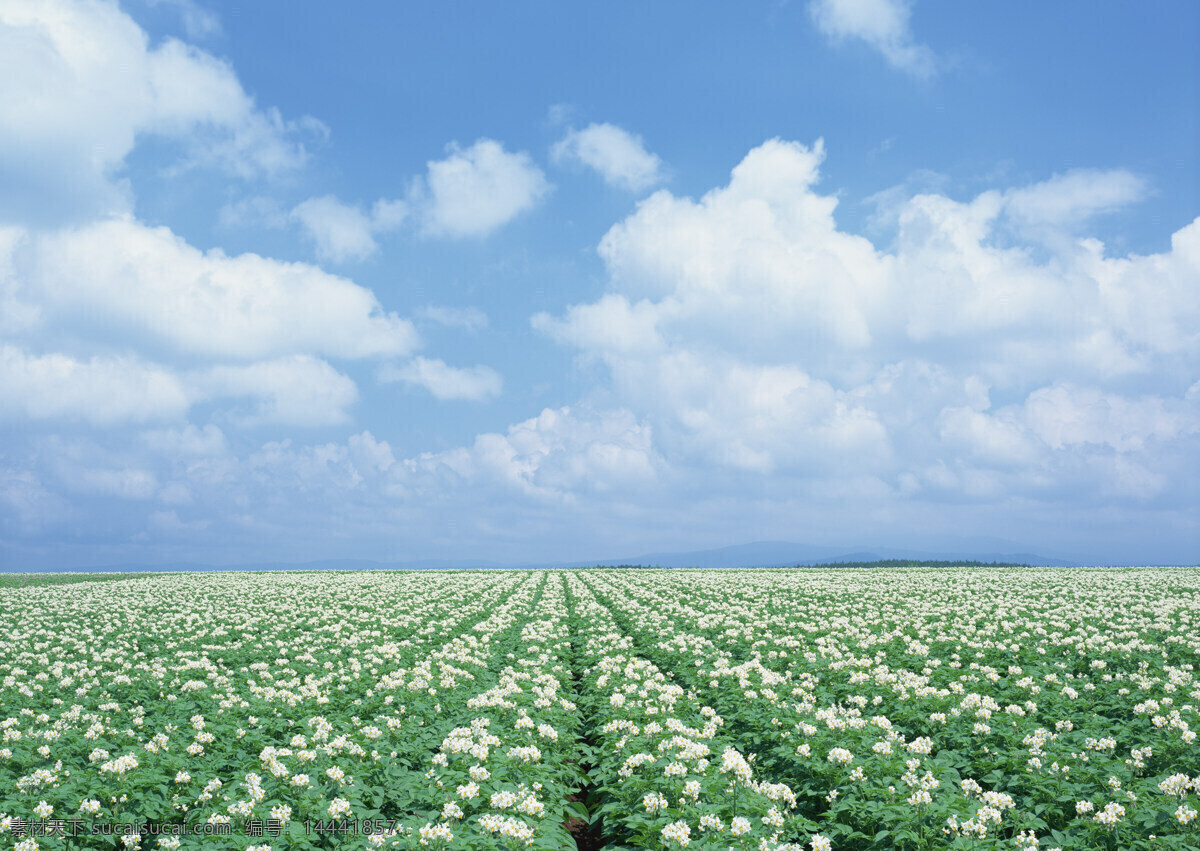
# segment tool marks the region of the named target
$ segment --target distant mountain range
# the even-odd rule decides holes
[[[954,550],[934,551],[882,546],[865,548],[818,546],[789,542],[770,541],[683,552],[662,552],[593,560],[549,563],[506,563],[473,559],[450,560],[428,559],[384,562],[360,559],[331,559],[296,563],[268,562],[222,565],[181,562],[157,564],[120,564],[70,568],[80,572],[131,572],[228,570],[251,571],[286,570],[363,570],[525,569],[626,564],[675,568],[744,568],[810,565],[844,562],[869,562],[889,559],[1000,562],[1059,567],[1080,566],[1075,562],[1031,553],[1003,551],[982,546],[960,546]],[[12,565],[7,570],[20,570],[20,566]],[[991,545],[1006,543],[989,539]]]

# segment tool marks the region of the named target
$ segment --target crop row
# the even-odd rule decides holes
[[[1194,571],[796,571],[582,571],[139,576],[106,582],[0,588],[0,834],[20,851],[42,848],[539,848],[862,849],[911,848],[1193,848],[1199,846],[1200,752],[1195,741],[1200,690],[1193,668],[1200,651],[1200,579]],[[58,821],[73,835],[57,838],[29,835]]]

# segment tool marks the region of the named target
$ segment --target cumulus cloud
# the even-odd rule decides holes
[[[1004,193],[1006,212],[1022,223],[1037,227],[1051,226],[1058,227],[1077,225],[1096,215],[1114,211],[1143,199],[1148,191],[1146,181],[1126,170],[1075,169],[1030,186],[1017,188]]]
[[[577,161],[599,173],[607,183],[634,192],[639,192],[661,181],[662,162],[659,157],[646,149],[642,139],[617,126],[606,123],[594,123],[581,130],[572,130],[552,147],[552,158],[557,162]]]
[[[1081,388],[1063,382],[1031,392],[1023,406],[1023,419],[1027,429],[1051,449],[1059,450],[1066,447],[1083,445],[1106,446],[1118,452],[1141,451],[1149,441],[1164,442],[1200,433],[1200,406],[1195,399],[1148,396],[1129,398],[1093,388]]]
[[[502,378],[496,371],[486,366],[463,368],[452,367],[440,360],[417,357],[402,365],[386,365],[380,368],[378,376],[381,382],[400,382],[424,388],[438,399],[480,401],[499,396],[502,390]]]
[[[152,228],[125,218],[50,233],[36,238],[21,270],[46,311],[64,322],[86,321],[93,333],[108,331],[124,338],[135,335],[170,350],[189,354],[241,359],[259,359],[294,354],[327,355],[346,358],[405,355],[419,344],[412,323],[384,310],[370,290],[306,264],[283,262],[251,254],[230,257],[217,248],[203,253],[165,227]]]
[[[836,199],[816,191],[824,148],[773,140],[755,149],[733,170],[729,183],[693,200],[658,191],[606,234],[598,247],[609,273],[609,291],[594,302],[572,305],[561,316],[535,315],[532,326],[607,371],[606,402],[645,419],[666,462],[684,469],[727,470],[820,481],[855,475],[867,491],[898,496],[952,494],[985,500],[1020,494],[1053,501],[1069,489],[1143,499],[1167,486],[1160,477],[1185,449],[1192,403],[1184,396],[1200,357],[1200,219],[1175,233],[1169,253],[1110,258],[1098,240],[1071,238],[1048,243],[1035,252],[1022,237],[1026,224],[1052,221],[1065,228],[1142,197],[1142,182],[1123,171],[1070,172],[1036,184],[955,200],[934,192],[893,199],[897,236],[889,251],[837,228]],[[1107,385],[1135,375],[1158,395],[1130,398],[1127,386]]]
[[[218,16],[210,10],[206,9],[193,0],[142,0],[152,6],[163,6],[171,8],[179,15],[188,36],[193,39],[202,39],[218,35],[222,32],[221,22]]]
[[[152,451],[163,455],[187,457],[224,454],[227,448],[225,436],[219,427],[210,423],[200,428],[190,424],[181,429],[165,429],[149,430],[141,433],[140,438],[143,444]]]
[[[0,226],[0,335],[18,335],[36,328],[41,321],[41,308],[32,300],[32,294],[25,292],[23,284],[17,274],[15,259],[16,251],[27,242],[28,234],[24,228]]]
[[[342,203],[331,195],[317,198],[312,198],[296,206],[290,215],[301,224],[306,232],[316,243],[317,254],[320,259],[335,262],[343,262],[348,259],[360,260],[375,252],[378,246],[373,237],[371,219],[359,209]]]
[[[319,260],[337,263],[362,260],[378,252],[377,237],[410,222],[426,236],[461,237],[484,237],[524,212],[532,209],[552,188],[527,153],[510,153],[499,142],[482,138],[466,150],[451,143],[447,159],[428,162],[426,174],[411,181],[404,199],[379,199],[370,210],[344,202],[331,195],[311,198],[295,206],[285,219],[299,224],[307,237],[314,243]],[[227,224],[256,221],[269,227],[278,227],[281,222],[274,203],[251,197],[222,209],[222,221]]]
[[[460,328],[471,333],[487,328],[489,323],[487,315],[479,309],[474,307],[460,308],[454,308],[435,306],[427,306],[416,311],[416,316],[445,327]]]
[[[218,210],[217,219],[219,226],[228,229],[255,227],[264,227],[274,229],[281,229],[287,226],[291,218],[289,213],[277,199],[258,195],[254,195],[226,203]]]
[[[532,319],[533,329],[569,349],[598,381],[578,401],[439,451],[401,453],[369,431],[311,446],[278,436],[249,449],[239,425],[335,426],[348,421],[359,394],[337,358],[375,358],[378,379],[408,383],[445,399],[488,399],[500,393],[500,376],[486,367],[455,368],[434,357],[417,358],[413,326],[384,312],[369,291],[310,266],[197,251],[170,232],[120,220],[46,234],[0,232],[0,295],[35,309],[13,342],[0,349],[0,410],[11,419],[137,425],[131,446],[114,428],[95,432],[120,451],[84,453],[60,469],[58,446],[40,446],[27,470],[0,469],[0,524],[7,534],[35,534],[74,503],[61,493],[102,493],[145,501],[136,523],[113,514],[88,520],[95,535],[187,539],[206,519],[224,542],[287,538],[296,558],[345,540],[422,542],[459,554],[464,539],[483,542],[474,554],[526,553],[530,535],[591,558],[615,540],[660,540],[664,529],[701,547],[733,529],[740,540],[840,535],[878,529],[882,540],[917,527],[948,535],[984,531],[983,525],[1037,526],[1052,541],[1066,512],[1125,519],[1109,528],[1110,540],[1142,523],[1184,541],[1196,490],[1179,472],[1200,465],[1200,220],[1178,230],[1160,254],[1119,256],[1077,232],[1089,218],[1140,199],[1148,188],[1120,171],[1093,171],[1098,189],[1072,173],[953,199],[937,184],[887,198],[896,237],[885,248],[837,227],[837,198],[819,190],[824,146],[771,140],[746,154],[725,183],[694,199],[659,190],[608,231],[597,248],[608,274],[606,293]],[[473,309],[427,308],[418,320],[468,330],[484,327],[487,317]],[[68,331],[58,355],[32,343],[40,327]],[[138,350],[145,355],[80,357],[101,328],[104,352]]]
[[[879,299],[891,260],[879,255],[868,240],[838,231],[832,217],[837,200],[811,192],[825,151],[820,141],[811,148],[774,139],[754,150],[735,168],[729,186],[712,190],[698,201],[661,190],[639,204],[635,213],[609,230],[598,247],[617,292],[630,298],[653,300],[660,334],[667,321],[693,336],[706,324],[712,333],[727,336],[720,344],[733,344],[727,333],[732,330],[743,343],[765,351],[777,349],[785,340],[806,349],[823,347],[830,342],[861,349],[871,343],[875,316],[888,310]],[[645,326],[648,316],[644,305],[637,317],[639,326]],[[750,326],[757,329],[753,336],[743,333]]]
[[[414,190],[414,197],[419,200],[423,231],[431,236],[472,237],[485,236],[536,205],[552,188],[543,173],[525,152],[509,153],[498,141],[482,138],[466,149],[451,144],[447,158],[427,163],[427,174]]]
[[[386,472],[395,462],[395,458],[389,444],[385,441],[377,440],[371,432],[365,431],[359,434],[350,436],[347,443],[349,455],[358,470]]]
[[[358,399],[354,382],[320,359],[299,355],[248,364],[224,365],[191,370],[171,369],[130,357],[94,357],[85,361],[60,353],[34,355],[8,344],[0,347],[0,409],[6,418],[18,417],[36,420],[78,421],[101,427],[162,421],[181,421],[193,405],[202,401],[253,398],[254,410],[236,416],[240,425],[281,423],[305,426],[339,424],[350,418],[346,409]],[[148,448],[160,452],[212,454],[223,445],[223,434],[213,425],[198,431],[192,425],[181,430],[150,431],[143,436]]]
[[[72,468],[65,481],[71,489],[79,492],[131,500],[148,500],[154,496],[158,488],[157,477],[150,470],[131,468],[120,469],[90,468]]]
[[[927,46],[915,42],[909,26],[911,0],[810,0],[809,11],[819,30],[835,43],[847,39],[856,39],[862,41],[883,55],[889,64],[918,78],[927,78],[933,75],[936,65],[933,53]]]
[[[353,381],[322,360],[304,355],[293,356],[243,365],[213,366],[191,375],[191,383],[198,398],[250,397],[255,400],[254,410],[237,418],[243,425],[286,424],[313,426],[341,424],[351,419],[346,409],[358,399],[357,387]]]
[[[322,493],[360,489],[369,480],[377,480],[396,463],[391,448],[386,441],[379,441],[367,430],[349,438],[346,444],[332,443],[295,447],[290,439],[268,442],[246,459],[245,466],[254,477],[264,477],[272,483],[282,483],[306,491]]]
[[[306,161],[305,139],[326,132],[316,119],[285,120],[277,109],[259,109],[227,63],[183,42],[169,38],[153,46],[145,32],[114,3],[73,0],[13,0],[0,7],[0,136],[6,140],[0,152],[0,176],[6,185],[0,216],[57,221],[130,209],[129,191],[119,177],[120,167],[140,136],[158,136],[181,144],[184,165],[208,165],[242,177],[271,176],[295,169]]]
[[[317,255],[321,259],[337,263],[364,259],[378,251],[377,234],[398,228],[407,216],[407,205],[404,201],[380,199],[368,214],[358,207],[345,204],[332,195],[308,199],[291,210],[291,218],[300,223],[307,235],[315,242]]]
[[[1035,390],[1019,402],[988,412],[946,407],[938,418],[945,445],[941,473],[951,478],[941,486],[962,486],[954,475],[992,476],[1001,493],[1021,492],[1050,499],[1062,496],[1064,486],[1075,490],[1071,498],[1095,499],[1096,494],[1109,498],[1147,500],[1166,491],[1170,470],[1184,448],[1200,431],[1200,404],[1187,396],[1126,396],[1062,382]],[[952,461],[958,473],[950,473],[946,461]]]
[[[186,387],[178,376],[163,368],[129,357],[96,357],[83,361],[64,354],[34,355],[13,345],[0,345],[0,411],[9,417],[18,416],[36,420],[55,419],[83,421],[98,426],[110,426],[121,423],[178,420],[184,416],[190,403]]]
[[[556,319],[546,312],[539,312],[532,317],[531,322],[533,328],[549,335],[560,342],[567,343],[588,351],[604,353],[625,353],[658,350],[665,345],[657,330],[662,311],[660,306],[644,298],[633,305],[624,295],[608,292],[596,303],[571,306],[562,320]]]
[[[654,483],[662,462],[653,446],[651,430],[626,410],[595,412],[562,408],[545,410],[538,416],[510,426],[506,433],[479,434],[472,446],[438,453],[425,453],[399,463],[392,471],[394,485],[413,498],[425,492],[453,487],[455,482],[469,487],[475,483],[550,502],[573,501],[579,493],[624,491]]]

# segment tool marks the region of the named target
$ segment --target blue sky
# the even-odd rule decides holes
[[[0,564],[10,569],[189,560],[219,564],[328,558],[574,561],[782,539],[824,545],[961,549],[963,539],[997,538],[1030,552],[1097,563],[1195,562],[1200,549],[1200,42],[1196,4],[1026,4],[830,0],[734,4],[208,3],[197,0],[0,0]]]

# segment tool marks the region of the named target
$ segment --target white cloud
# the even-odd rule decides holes
[[[203,253],[166,228],[151,228],[129,220],[116,219],[53,233],[37,239],[24,273],[46,311],[63,321],[85,321],[92,332],[139,336],[178,352],[217,357],[254,359],[291,354],[320,354],[346,358],[408,354],[419,342],[412,323],[384,311],[370,290],[306,264],[281,262],[251,254],[229,257],[217,248]]]
[[[364,259],[378,251],[378,244],[374,238],[377,234],[398,228],[407,216],[407,204],[402,201],[391,201],[382,199],[375,204],[369,215],[357,207],[345,204],[331,195],[307,199],[292,210],[291,218],[301,224],[308,236],[315,241],[318,258],[336,263]]]
[[[402,365],[386,365],[380,368],[378,376],[381,382],[402,382],[425,388],[438,399],[480,401],[499,396],[502,390],[502,378],[496,371],[486,366],[476,366],[468,368],[458,368],[450,366],[440,360],[417,357]]]
[[[1089,444],[1109,447],[1118,452],[1134,452],[1142,450],[1150,440],[1164,442],[1200,433],[1200,405],[1188,401],[1150,396],[1132,399],[1092,388],[1081,388],[1066,384],[1058,384],[1032,392],[1024,403],[1024,419],[1030,431],[1053,450]]]
[[[409,204],[405,201],[397,199],[378,199],[372,207],[371,212],[371,223],[373,231],[378,232],[390,231],[399,228],[408,217],[409,213]]]
[[[149,470],[133,468],[113,469],[105,468],[71,467],[68,475],[64,476],[64,481],[70,489],[74,491],[131,500],[147,500],[154,496],[158,488],[157,477]]]
[[[179,420],[198,402],[212,402],[215,415],[244,426],[271,423],[322,425],[345,422],[358,393],[354,382],[322,359],[408,356],[420,341],[412,323],[384,310],[370,291],[307,264],[281,262],[249,254],[230,258],[219,249],[201,252],[165,228],[150,228],[129,219],[116,219],[34,235],[9,229],[0,231],[0,299],[18,304],[30,319],[6,330],[26,337],[69,340],[70,352],[31,353],[31,344],[0,348],[0,396],[8,416],[86,422],[99,425]],[[82,356],[74,351],[109,352],[114,350],[141,354]]]
[[[456,308],[428,306],[415,311],[417,317],[446,327],[459,328],[471,333],[487,328],[489,323],[487,315],[476,307]]]
[[[483,137],[466,150],[451,144],[449,156],[442,160],[429,162],[427,176],[417,190],[425,234],[457,237],[484,236],[536,205],[552,188],[544,175],[525,152],[510,153],[498,142]]]
[[[958,201],[933,192],[891,200],[898,232],[890,251],[837,228],[834,199],[815,191],[823,149],[773,140],[755,149],[734,169],[729,183],[693,200],[659,190],[604,236],[598,249],[609,271],[609,291],[594,302],[570,306],[560,317],[537,314],[532,326],[606,369],[610,382],[588,397],[632,412],[654,429],[655,447],[673,467],[717,476],[723,469],[825,482],[852,475],[873,493],[957,493],[984,500],[1018,493],[1052,500],[1065,487],[1144,499],[1190,437],[1180,395],[1200,356],[1200,219],[1175,233],[1169,253],[1111,259],[1097,240],[1062,239],[1032,248],[1006,223],[1042,218],[1074,221],[1137,199],[1145,187],[1122,171],[1087,172]],[[1106,383],[1134,374],[1151,383],[1144,398],[1132,401]],[[1094,456],[1098,446],[1128,456],[1120,465]],[[1136,485],[1119,485],[1118,468]],[[993,399],[1026,401],[993,406]]]
[[[274,229],[281,229],[287,226],[290,216],[277,199],[263,196],[250,196],[223,205],[218,211],[217,220],[221,228],[232,229],[254,227],[264,227]]]
[[[596,303],[570,306],[564,319],[558,320],[543,312],[534,315],[531,320],[532,327],[549,335],[557,340],[588,351],[622,353],[644,352],[660,349],[664,344],[657,327],[662,313],[660,306],[644,299],[632,305],[624,295],[610,293],[605,295]]]
[[[245,466],[257,478],[275,488],[278,484],[320,494],[330,490],[342,492],[364,488],[366,482],[379,479],[396,463],[390,447],[386,441],[377,441],[368,430],[350,437],[346,444],[330,443],[293,448],[291,440],[268,442],[246,460]]]
[[[1096,215],[1117,210],[1145,198],[1148,187],[1143,179],[1125,170],[1076,169],[1030,186],[1016,189],[1005,193],[1006,212],[1024,224],[1036,227],[1067,227],[1079,224]]]
[[[154,452],[166,455],[183,457],[221,455],[228,451],[224,434],[217,425],[210,424],[200,427],[190,424],[181,429],[169,429],[149,430],[141,433],[140,439],[147,448]]]
[[[34,355],[6,343],[0,347],[0,411],[33,419],[58,419],[82,421],[99,426],[110,426],[122,423],[181,419],[189,407],[188,391],[178,377],[165,369],[130,357],[95,357],[83,362],[64,354]]]
[[[940,472],[927,477],[935,485],[952,490],[966,486],[964,477],[974,476],[976,483],[987,478],[1003,494],[1023,493],[1050,499],[1063,496],[1087,502],[1096,498],[1145,500],[1161,494],[1169,485],[1171,469],[1179,463],[1178,454],[1200,431],[1200,404],[1186,396],[1152,396],[1130,397],[1097,389],[1059,383],[1033,391],[1021,401],[987,413],[960,407],[946,407],[937,418],[941,440]],[[951,475],[945,461],[953,462],[958,472]]]
[[[40,324],[41,311],[38,305],[30,300],[30,294],[23,292],[24,288],[15,268],[15,256],[18,249],[27,243],[28,234],[23,228],[0,226],[0,335],[17,335],[36,328]]]
[[[282,423],[309,426],[344,423],[349,417],[346,409],[358,399],[354,382],[320,359],[298,355],[244,365],[220,365],[189,371],[174,371],[130,357],[94,357],[85,362],[64,354],[32,355],[8,344],[0,347],[0,412],[36,420],[82,421],[100,427],[183,419],[192,405],[202,401],[254,398],[255,410],[235,415],[240,424]],[[142,434],[146,447],[157,452],[213,454],[223,447],[223,434],[213,425],[199,430],[190,425],[181,430],[157,430]]]
[[[349,438],[347,444],[350,456],[358,470],[385,472],[396,462],[390,446],[386,441],[378,441],[368,430]]]
[[[1010,410],[989,414],[965,406],[944,408],[938,418],[939,436],[949,445],[967,452],[976,459],[991,464],[1003,466],[1027,464],[1037,459],[1038,451],[1024,426]]]
[[[190,381],[198,398],[250,397],[256,400],[255,410],[239,418],[242,425],[287,424],[307,426],[333,425],[347,422],[350,418],[346,409],[358,399],[356,384],[322,360],[304,355],[293,356],[245,365],[230,365],[209,367],[190,376]]]
[[[850,38],[859,39],[881,53],[892,66],[909,73],[918,78],[927,78],[933,75],[936,65],[933,53],[926,45],[915,43],[909,25],[911,0],[810,0],[809,11],[819,30],[835,42]]]
[[[832,216],[837,200],[812,193],[824,152],[821,142],[810,148],[773,139],[753,151],[735,168],[729,186],[709,191],[699,202],[661,190],[639,204],[634,214],[612,227],[598,247],[616,290],[628,297],[655,300],[659,334],[671,325],[691,337],[705,331],[726,337],[712,342],[722,345],[747,344],[766,355],[785,343],[805,349],[836,345],[862,349],[874,340],[869,328],[887,308],[880,300],[892,260],[879,255],[868,240],[838,231]],[[644,306],[637,318],[640,327],[648,320]]]
[[[552,148],[552,158],[557,162],[578,161],[600,173],[607,183],[638,193],[661,181],[662,163],[658,156],[646,150],[642,139],[615,125],[594,123],[581,130],[572,130]]]
[[[296,206],[291,213],[292,218],[300,222],[309,236],[316,242],[317,255],[320,259],[336,262],[343,262],[349,259],[360,260],[374,253],[379,248],[373,237],[371,220],[359,209],[342,203],[331,195],[317,198],[312,198]]]
[[[538,416],[509,427],[505,434],[493,433],[479,435],[472,446],[439,453],[426,453],[399,463],[392,470],[395,484],[413,499],[430,490],[441,491],[456,482],[469,488],[476,484],[553,502],[573,501],[578,493],[611,493],[654,484],[662,463],[654,448],[650,428],[638,422],[629,411],[584,412],[563,408],[545,410]]]
[[[876,413],[855,402],[826,381],[815,380],[798,365],[753,363],[691,345],[646,358],[609,358],[618,399],[647,416],[668,459],[692,466],[726,468],[764,473],[844,473],[885,462],[890,453],[887,434]]]
[[[0,136],[6,140],[0,151],[0,175],[8,188],[0,205],[0,215],[55,221],[130,209],[129,193],[117,173],[140,136],[153,135],[177,141],[184,147],[186,163],[211,165],[241,176],[274,175],[302,166],[307,156],[300,138],[325,131],[316,120],[285,121],[276,109],[259,110],[227,63],[173,38],[152,46],[145,32],[113,2],[82,2],[78,0],[10,0],[0,7]]]
[[[552,188],[527,153],[508,153],[499,142],[482,138],[465,150],[451,143],[448,158],[427,163],[427,174],[411,180],[405,199],[378,199],[368,211],[330,195],[309,198],[285,213],[276,200],[255,195],[222,206],[218,218],[223,227],[257,226],[278,229],[290,222],[299,224],[307,238],[314,244],[319,260],[336,263],[364,260],[379,251],[377,237],[411,222],[425,236],[474,237],[485,236],[535,206]]]
[[[202,39],[218,35],[222,32],[222,28],[219,17],[212,11],[204,8],[193,0],[142,0],[152,6],[166,6],[174,9],[179,15],[184,25],[187,35],[193,39]]]

